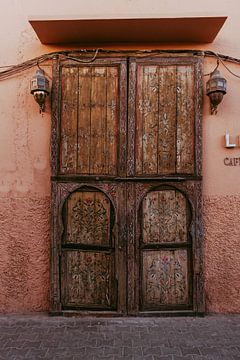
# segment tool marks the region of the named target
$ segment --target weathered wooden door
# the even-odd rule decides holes
[[[120,58],[102,58],[90,64],[77,64],[71,61],[56,62],[55,71],[52,154],[53,160],[53,231],[52,254],[52,312],[71,311],[135,315],[177,311],[202,312],[203,304],[201,269],[201,154],[200,110],[201,106],[201,60],[197,57],[170,57],[136,58],[130,57],[129,62],[124,56]]]

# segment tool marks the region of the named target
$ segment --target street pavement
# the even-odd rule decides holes
[[[199,317],[126,318],[110,318],[50,317],[45,314],[34,314],[30,315],[0,315],[0,359],[9,360],[28,359],[99,360],[116,360],[120,359],[133,360],[138,360],[142,359],[151,360],[240,360],[240,315],[216,315]]]

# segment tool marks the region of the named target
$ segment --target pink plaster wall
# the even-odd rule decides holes
[[[240,272],[239,249],[240,221],[239,223],[240,213],[240,195],[204,197],[204,214],[205,236],[205,266],[206,296],[207,312],[239,312],[240,306],[240,295],[239,276]]]
[[[43,118],[38,112],[37,106],[29,92],[29,80],[37,69],[31,69],[11,79],[0,82],[0,312],[12,312],[43,311],[48,309],[50,239],[49,234],[50,170],[50,159],[49,155],[51,116],[50,98]],[[207,310],[211,312],[240,312],[239,249],[240,228],[239,223],[240,184],[239,179],[240,167],[226,167],[223,163],[224,156],[240,157],[240,148],[230,150],[223,147],[223,135],[227,129],[234,136],[240,135],[240,80],[230,75],[221,64],[219,68],[228,81],[228,92],[223,101],[216,116],[210,116],[208,98],[204,95],[203,124],[203,183],[204,211],[203,216],[205,231],[204,240],[205,262],[206,296]],[[155,44],[153,48],[166,49],[191,49],[210,50],[240,58],[239,29],[239,15],[240,5],[239,0],[203,0],[196,2],[189,0],[181,0],[181,7],[176,8],[176,0],[151,0],[124,0],[120,1],[92,0],[87,1],[71,0],[65,2],[56,0],[36,2],[29,0],[2,0],[1,4],[4,11],[0,11],[0,66],[19,63],[42,54],[67,48],[63,47],[41,45],[27,20],[28,15],[59,16],[65,14],[80,16],[126,16],[130,17],[141,16],[193,16],[203,15],[207,16],[228,15],[228,20],[213,44]],[[209,73],[216,66],[216,60],[206,57],[204,63],[204,73]],[[232,71],[240,75],[240,65],[226,62]],[[45,64],[46,73],[51,77],[51,64]]]
[[[49,212],[50,198],[48,196],[39,198],[30,197],[18,198],[14,197],[2,198],[0,201],[0,225],[1,229],[0,246],[1,251],[0,262],[0,312],[13,312],[42,311],[48,309],[49,275]]]

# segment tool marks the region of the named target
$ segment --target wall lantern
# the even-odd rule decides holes
[[[35,100],[39,105],[40,109],[40,113],[44,112],[45,106],[45,100],[49,93],[50,92],[49,87],[49,81],[44,74],[44,72],[42,69],[38,69],[35,74],[32,78],[30,82],[31,95],[32,93],[33,95]]]
[[[222,101],[223,97],[226,93],[226,79],[221,76],[220,72],[216,69],[210,74],[210,78],[207,82],[206,87],[206,94],[209,96],[210,100],[211,114],[217,114],[217,107],[220,103]]]

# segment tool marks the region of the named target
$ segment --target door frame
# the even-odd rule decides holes
[[[192,236],[193,262],[193,311],[165,312],[139,312],[139,268],[134,261],[127,261],[126,274],[133,274],[127,283],[127,276],[120,275],[119,286],[125,286],[127,294],[123,292],[118,303],[118,311],[97,312],[93,311],[77,312],[79,315],[112,316],[130,315],[135,316],[158,316],[182,314],[203,314],[205,310],[204,275],[203,248],[202,199],[202,184],[201,180],[202,162],[201,148],[202,136],[201,130],[202,126],[202,94],[198,90],[199,98],[195,103],[196,118],[195,123],[195,166],[194,175],[184,177],[180,176],[163,176],[152,178],[133,177],[133,155],[135,138],[135,131],[133,122],[135,82],[134,81],[128,92],[129,110],[129,119],[125,119],[128,124],[128,158],[126,162],[127,177],[115,179],[103,179],[85,178],[70,176],[66,177],[59,175],[59,149],[61,106],[61,78],[60,74],[61,60],[57,57],[53,62],[52,110],[51,154],[52,184],[51,237],[50,290],[50,313],[55,315],[64,314],[61,306],[60,271],[59,257],[61,253],[61,236],[63,229],[61,218],[61,213],[64,201],[70,193],[83,186],[92,186],[102,191],[109,197],[113,204],[117,202],[117,186],[122,198],[126,198],[128,203],[116,212],[116,219],[123,219],[119,223],[118,234],[119,232],[117,256],[123,269],[126,265],[124,254],[121,248],[126,249],[128,260],[139,258],[139,239],[140,235],[139,218],[139,207],[144,196],[152,189],[163,186],[170,186],[184,193],[191,205],[193,213],[193,219],[190,231]],[[202,59],[199,55],[195,57],[186,53],[185,56],[174,56],[189,63],[193,60],[196,65],[195,84],[197,89],[202,89]],[[143,61],[142,57],[137,57],[134,51],[131,55],[132,66],[129,70],[129,81],[133,81],[135,70],[134,61]],[[114,59],[107,51],[100,60],[104,63]],[[121,60],[126,61],[126,54],[114,53],[117,61]],[[123,126],[122,130],[124,137],[127,130],[122,121]],[[173,56],[169,56],[169,62],[173,63]],[[148,57],[149,62],[154,61],[154,57]],[[77,313],[74,311],[68,311],[65,313]],[[166,63],[166,55],[163,55],[165,60],[161,60]],[[127,72],[124,76],[127,80]]]

